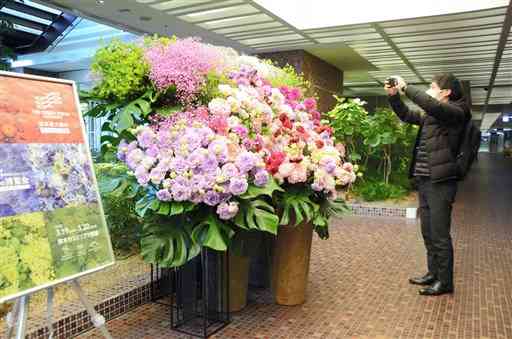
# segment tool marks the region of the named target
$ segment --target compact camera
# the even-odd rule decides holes
[[[394,77],[389,77],[385,79],[385,83],[390,87],[396,87],[398,83],[397,79]]]

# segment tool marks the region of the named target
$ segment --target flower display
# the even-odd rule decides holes
[[[139,184],[143,186],[153,185],[157,190],[156,197],[162,201],[187,201],[214,206],[224,204],[216,211],[225,218],[230,215],[226,204],[235,196],[239,196],[246,192],[251,183],[257,186],[265,186],[271,175],[280,183],[309,185],[314,191],[325,193],[332,197],[336,197],[336,188],[354,182],[356,175],[351,164],[343,162],[342,146],[335,144],[330,127],[321,123],[316,98],[305,98],[300,88],[286,86],[272,87],[267,77],[276,72],[276,67],[253,57],[240,56],[237,69],[224,69],[223,53],[213,46],[204,44],[195,39],[189,38],[164,45],[154,44],[145,52],[151,71],[150,78],[156,87],[163,90],[169,86],[174,85],[181,101],[190,103],[204,80],[204,75],[211,71],[226,72],[231,82],[218,84],[218,95],[205,106],[190,105],[187,111],[177,113],[168,118],[156,120],[150,125],[137,128],[136,141],[121,144],[118,155],[134,173]]]
[[[257,186],[264,186],[268,180],[268,174],[265,168],[265,163],[260,154],[246,149],[239,140],[227,137],[238,126],[227,127],[225,131],[210,125],[216,121],[216,116],[207,115],[205,106],[194,110],[180,113],[149,126],[140,127],[137,132],[137,140],[130,143],[123,142],[119,148],[118,157],[127,163],[128,167],[133,171],[139,184],[143,186],[154,186],[157,190],[156,197],[162,201],[188,201],[194,203],[203,203],[209,206],[219,206],[217,212],[222,219],[230,219],[236,214],[235,203],[227,203],[235,196],[239,196],[246,192],[250,182]]]
[[[327,239],[329,218],[343,210],[343,204],[337,198],[337,191],[352,184],[356,178],[357,167],[344,161],[345,147],[335,142],[332,129],[323,121],[315,98],[308,96],[312,91],[307,81],[290,66],[281,68],[255,57],[240,55],[232,49],[205,44],[194,38],[164,41],[156,40],[142,46],[149,73],[140,81],[151,84],[151,89],[136,99],[108,109],[103,115],[110,119],[110,129],[116,132],[115,137],[107,130],[108,140],[115,139],[117,158],[126,164],[131,172],[112,189],[130,189],[130,196],[137,198],[136,211],[142,218],[148,218],[147,237],[141,245],[148,260],[168,267],[182,265],[188,258],[187,253],[198,253],[195,246],[205,246],[218,250],[226,250],[237,232],[257,230],[277,234],[279,225],[296,225],[303,221],[312,223],[320,236]],[[151,241],[169,241],[169,237],[180,248],[175,250],[173,246],[153,246]],[[170,219],[172,226],[152,221],[162,215]]]

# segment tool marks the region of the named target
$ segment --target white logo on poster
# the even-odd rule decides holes
[[[61,94],[58,92],[49,92],[49,93],[43,96],[36,96],[35,99],[35,103],[38,110],[47,110],[51,109],[55,106],[57,105],[61,105],[63,101],[62,98]]]

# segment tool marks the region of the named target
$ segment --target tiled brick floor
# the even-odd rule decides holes
[[[408,276],[424,272],[424,252],[418,225],[401,219],[347,217],[333,225],[331,239],[327,241],[314,240],[308,300],[303,306],[285,307],[273,305],[266,297],[258,297],[241,313],[234,315],[232,324],[218,334],[217,338],[337,338],[512,338],[512,161],[495,156],[482,155],[478,166],[460,188],[455,214],[454,232],[456,263],[456,292],[453,296],[425,297],[417,295],[417,288],[406,283]],[[120,318],[110,322],[108,326],[115,338],[153,339],[162,338],[183,338],[168,330],[168,311],[162,306],[150,304],[143,306]],[[79,338],[101,338],[97,332],[93,331]]]

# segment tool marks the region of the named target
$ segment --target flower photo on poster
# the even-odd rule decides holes
[[[98,201],[93,179],[93,174],[88,161],[86,146],[82,144],[4,144],[0,149],[0,156],[3,160],[0,164],[0,218],[8,216],[39,211],[50,211],[54,209],[94,202]]]

